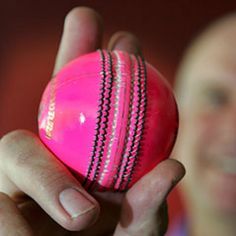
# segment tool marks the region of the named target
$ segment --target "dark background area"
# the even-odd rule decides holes
[[[32,41],[32,37],[40,46],[44,44],[48,37],[52,37],[54,56],[60,38],[64,17],[71,8],[80,5],[89,6],[97,10],[103,16],[105,27],[105,39],[118,30],[129,30],[136,34],[141,40],[147,59],[151,60],[153,64],[159,65],[159,69],[166,73],[169,77],[173,77],[176,65],[180,58],[183,50],[191,38],[209,22],[227,12],[233,11],[236,5],[235,1],[193,1],[181,0],[177,1],[137,0],[129,1],[121,0],[117,1],[99,0],[86,0],[74,1],[70,0],[62,1],[25,1],[27,0],[19,1],[7,0],[9,1],[1,1],[1,15],[0,17],[2,25],[1,48],[5,53],[9,53],[9,48],[15,47],[20,43],[19,40],[28,39],[27,41]]]
[[[4,1],[2,0],[0,4],[0,24],[1,28],[0,35],[0,123],[0,137],[5,133],[13,129],[24,128],[37,132],[37,114],[38,106],[42,92],[47,82],[50,78],[63,27],[64,18],[70,9],[76,6],[89,6],[97,10],[103,16],[105,28],[104,39],[104,48],[111,34],[119,30],[125,30],[130,31],[137,35],[142,44],[145,57],[151,63],[172,83],[174,79],[175,73],[185,48],[189,43],[206,25],[225,14],[235,11],[236,5],[236,1],[215,1],[211,0],[199,1],[193,1],[181,0],[177,1],[137,0],[129,1],[121,0],[117,1],[99,0],[88,0],[74,1],[70,0],[58,1],[30,1],[23,0],[19,1],[13,0]],[[173,193],[170,198],[170,211],[171,219],[181,212],[182,208],[177,195]]]

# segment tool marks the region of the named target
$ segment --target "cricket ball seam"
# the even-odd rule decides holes
[[[121,60],[119,54],[115,52],[113,52],[114,57],[116,63],[113,63],[114,67],[114,111],[113,120],[111,126],[111,132],[109,142],[107,149],[107,153],[105,158],[104,156],[104,165],[99,177],[98,184],[102,185],[104,178],[109,172],[109,166],[111,163],[111,161],[114,161],[114,154],[118,150],[114,151],[112,149],[116,146],[115,143],[116,137],[121,137],[120,132],[118,135],[117,125],[121,107],[120,104],[120,98],[122,90],[122,83]],[[106,184],[110,185],[112,184],[108,183]],[[121,131],[120,129],[119,132]]]
[[[88,189],[92,189],[94,187],[94,183],[95,183],[98,176],[102,161],[102,159],[107,138],[107,131],[111,106],[111,97],[113,82],[113,75],[112,68],[113,66],[111,53],[106,53],[108,59],[106,60],[105,54],[101,49],[100,53],[104,56],[102,60],[103,62],[102,71],[104,68],[104,72],[105,76],[100,79],[104,80],[102,84],[103,85],[101,90],[102,90],[101,96],[102,104],[102,108],[99,112],[102,116],[101,120],[99,119],[100,123],[101,121],[100,129],[103,132],[100,132],[100,144],[97,153],[94,155],[97,156],[97,157],[93,163],[93,166],[89,168],[92,169],[94,165],[95,165],[93,177],[92,177],[90,182],[87,187]],[[92,174],[92,170],[91,169],[90,175],[87,176],[87,179],[89,179],[91,174]],[[105,68],[106,64],[108,64],[108,69]]]
[[[136,56],[137,61],[138,59],[139,69],[140,69],[139,72],[140,78],[143,78],[140,84],[140,96],[141,94],[140,103],[140,114],[139,119],[141,123],[140,124],[138,130],[139,128],[140,135],[138,136],[139,140],[139,144],[137,147],[137,157],[135,158],[134,159],[132,165],[132,166],[129,171],[129,176],[123,188],[125,190],[128,188],[129,184],[131,181],[137,164],[139,159],[138,158],[136,158],[142,156],[140,155],[140,151],[142,148],[142,144],[141,142],[143,134],[145,123],[145,119],[147,104],[147,80],[146,66],[145,63],[144,58],[139,56],[139,57]],[[143,84],[142,82],[143,80]]]
[[[99,108],[97,114],[98,112],[98,115],[96,119],[95,138],[94,139],[92,149],[92,154],[90,160],[90,164],[88,168],[87,173],[85,177],[83,182],[83,186],[86,186],[87,182],[88,181],[94,166],[99,139],[101,124],[102,117],[103,113],[102,114],[104,100],[103,100],[105,92],[105,79],[106,75],[105,66],[105,57],[102,51],[102,50],[98,52],[100,52],[101,60],[101,71],[100,75],[101,75],[100,94],[99,102],[98,107]]]
[[[146,80],[141,72],[142,72],[141,65],[139,61],[139,57],[137,56],[132,58],[135,63],[134,70],[132,71],[132,75],[134,78],[133,99],[131,102],[132,106],[130,119],[134,121],[134,125],[131,124],[130,132],[127,133],[128,139],[132,139],[130,147],[125,146],[124,156],[128,156],[123,160],[126,160],[123,170],[120,174],[120,181],[115,188],[119,191],[124,191],[128,185],[132,178],[135,166],[134,163],[137,163],[139,151],[140,143],[144,121],[145,108],[146,94],[144,89],[142,85],[145,84]]]

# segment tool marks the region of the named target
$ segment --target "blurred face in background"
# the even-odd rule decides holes
[[[180,109],[180,131],[175,151],[175,155],[181,160],[186,167],[187,173],[182,186],[185,197],[190,208],[202,207],[206,210],[223,213],[236,215],[236,17],[234,17],[214,26],[197,39],[188,52],[179,71],[176,85],[177,97]]]

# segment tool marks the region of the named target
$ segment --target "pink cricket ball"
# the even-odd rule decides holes
[[[47,86],[42,97],[38,120],[40,138],[53,153],[75,173],[86,189],[102,191],[124,191],[131,187],[134,183],[158,164],[169,156],[175,141],[178,127],[178,115],[176,103],[170,86],[154,68],[140,57],[121,51],[111,51],[101,50],[82,56],[65,66],[50,82]]]

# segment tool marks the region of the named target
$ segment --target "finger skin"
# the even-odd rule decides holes
[[[19,210],[16,206],[15,204],[6,194],[0,193],[0,235],[7,236],[33,236],[33,233],[30,227],[26,221],[21,214]]]
[[[71,174],[40,141],[36,135],[28,131],[22,130],[16,130],[3,137],[0,142],[0,170],[23,192],[32,198],[57,222],[66,229],[74,231],[84,229],[94,222],[99,213],[99,206],[96,200],[83,189],[80,184]],[[69,202],[73,202],[76,208],[77,207],[85,209],[89,208],[91,211],[80,211],[85,213],[81,215],[70,215],[68,209],[65,209],[64,205],[60,202],[61,198],[61,193],[67,189],[72,189],[72,194],[70,193],[70,197],[63,197]],[[80,197],[76,197],[78,193]],[[92,208],[87,206],[92,206]]]
[[[141,178],[127,193],[123,201],[122,205],[122,209],[120,221],[117,226],[114,236],[121,236],[130,235],[141,236],[152,235],[163,235],[167,227],[167,208],[163,206],[167,197],[169,193],[173,188],[183,177],[185,173],[185,170],[182,164],[175,160],[169,159],[160,163],[150,172]]]
[[[103,31],[103,24],[102,19],[98,13],[91,9],[86,7],[77,7],[70,11],[66,17],[64,25],[63,35],[61,41],[54,69],[53,76],[66,64],[70,61],[82,55],[96,50],[101,47]]]
[[[118,50],[125,51],[131,54],[135,54],[142,55],[141,50],[141,45],[137,37],[131,33],[130,32],[122,31],[118,31],[120,32],[116,32],[111,38],[108,44],[108,50]]]

